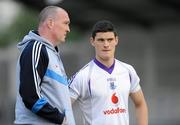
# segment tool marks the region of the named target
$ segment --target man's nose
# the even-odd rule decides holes
[[[68,25],[67,30],[67,32],[70,32],[70,27]]]
[[[109,46],[109,43],[106,39],[104,42],[104,46],[106,47]]]

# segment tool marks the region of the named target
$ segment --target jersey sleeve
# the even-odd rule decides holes
[[[59,111],[56,107],[54,107],[48,103],[48,102],[41,94],[41,88],[42,80],[46,71],[49,61],[48,55],[46,50],[45,46],[40,43],[31,41],[26,47],[21,55],[20,60],[20,84],[19,91],[20,95],[22,98],[23,102],[27,108],[37,115],[45,119],[51,121],[49,122],[61,124],[63,121],[65,114],[60,112]]]
[[[81,74],[76,73],[74,76],[73,75],[69,81],[69,89],[71,98],[75,99],[76,101],[80,95],[80,90],[81,92],[80,87],[81,82],[80,75]]]
[[[130,93],[133,93],[139,91],[141,88],[139,83],[140,81],[140,79],[135,70],[132,66],[129,66],[129,74],[131,86],[130,87]]]

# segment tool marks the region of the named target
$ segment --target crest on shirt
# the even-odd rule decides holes
[[[110,82],[110,89],[114,90],[115,88],[116,90],[116,86],[114,82]]]
[[[116,85],[115,84],[116,78],[109,78],[108,77],[107,82],[109,82],[110,86],[110,89],[114,90],[115,88],[116,90]]]

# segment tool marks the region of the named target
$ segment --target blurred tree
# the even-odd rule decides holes
[[[24,6],[18,15],[14,20],[12,24],[8,27],[2,31],[0,31],[0,47],[5,47],[12,43],[16,43],[20,41],[24,36],[26,34],[30,31],[28,30],[36,30],[38,22],[38,15],[40,10],[36,9],[32,9],[31,7]],[[82,31],[77,27],[73,27],[75,26],[71,25],[71,31],[68,35],[68,36],[67,40],[72,42],[73,41],[80,41],[79,38],[82,37]]]
[[[20,12],[17,17],[16,16],[13,22],[9,27],[4,30],[0,32],[0,47],[4,47],[12,43],[15,43],[22,39],[23,36],[30,30],[34,29],[37,25],[37,17],[38,11],[30,9],[31,8],[23,8]]]

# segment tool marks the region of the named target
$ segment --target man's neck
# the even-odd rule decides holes
[[[114,58],[108,59],[104,59],[96,57],[96,61],[97,60],[108,68],[112,66],[114,62]]]
[[[42,28],[43,27],[39,27],[38,32],[41,37],[45,39],[52,45],[55,47],[56,46],[54,42],[54,40],[50,34],[47,30]]]

